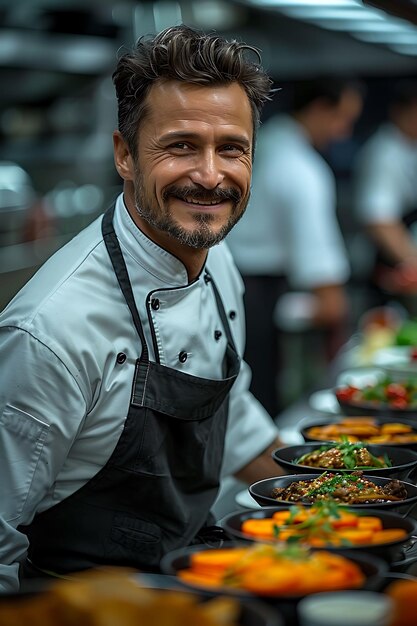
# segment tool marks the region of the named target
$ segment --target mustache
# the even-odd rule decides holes
[[[236,188],[217,188],[212,190],[208,190],[203,187],[198,185],[194,186],[185,186],[181,187],[176,185],[171,185],[165,189],[162,195],[164,201],[173,196],[185,201],[191,197],[196,200],[208,202],[220,202],[225,200],[229,200],[236,204],[241,200],[241,194]]]

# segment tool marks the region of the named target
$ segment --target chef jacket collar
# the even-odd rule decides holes
[[[188,276],[187,271],[183,263],[176,257],[169,252],[158,245],[143,233],[134,222],[124,202],[123,194],[120,194],[116,200],[114,219],[114,227],[118,238],[121,244],[123,251],[128,253],[143,269],[170,287],[181,287],[188,285]]]

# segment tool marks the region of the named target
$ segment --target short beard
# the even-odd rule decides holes
[[[147,204],[142,182],[139,176],[135,183],[135,207],[139,215],[151,226],[169,235],[183,245],[196,249],[207,249],[220,243],[245,213],[247,202],[241,207],[241,211],[238,213],[239,204],[241,200],[241,195],[235,188],[221,189],[209,191],[201,187],[179,187],[172,185],[165,190],[163,196],[164,201],[173,196],[184,200],[192,195],[195,199],[200,199],[210,202],[214,201],[231,200],[233,204],[231,215],[225,225],[216,233],[212,232],[210,226],[216,219],[215,214],[207,213],[197,213],[192,217],[197,227],[191,231],[186,230],[174,221],[170,212],[159,213]]]

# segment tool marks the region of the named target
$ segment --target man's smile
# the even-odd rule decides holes
[[[223,203],[222,202],[222,201],[215,200],[209,201],[211,200],[201,201],[191,198],[181,198],[182,200],[188,204],[202,206],[215,206]]]

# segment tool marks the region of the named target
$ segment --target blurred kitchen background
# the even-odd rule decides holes
[[[417,78],[417,0],[184,0],[180,1],[84,0],[0,0],[0,310],[49,255],[104,210],[122,187],[113,165],[111,134],[116,124],[116,108],[111,76],[118,54],[141,36],[181,22],[243,40],[261,49],[264,65],[282,90],[265,110],[265,118],[286,104],[286,89],[295,81],[325,73],[342,74],[361,78],[367,88],[365,108],[351,139],[336,145],[325,155],[336,173],[338,188],[338,215],[354,271],[349,285],[353,306],[353,329],[366,308],[363,252],[358,243],[358,227],[351,209],[351,168],[353,155],[384,117],[391,87],[398,77]],[[293,394],[318,381],[308,378],[312,370],[317,380],[320,362],[317,352],[306,369],[305,335],[293,331],[289,342],[294,373],[303,364],[305,371],[301,379],[294,374]]]

